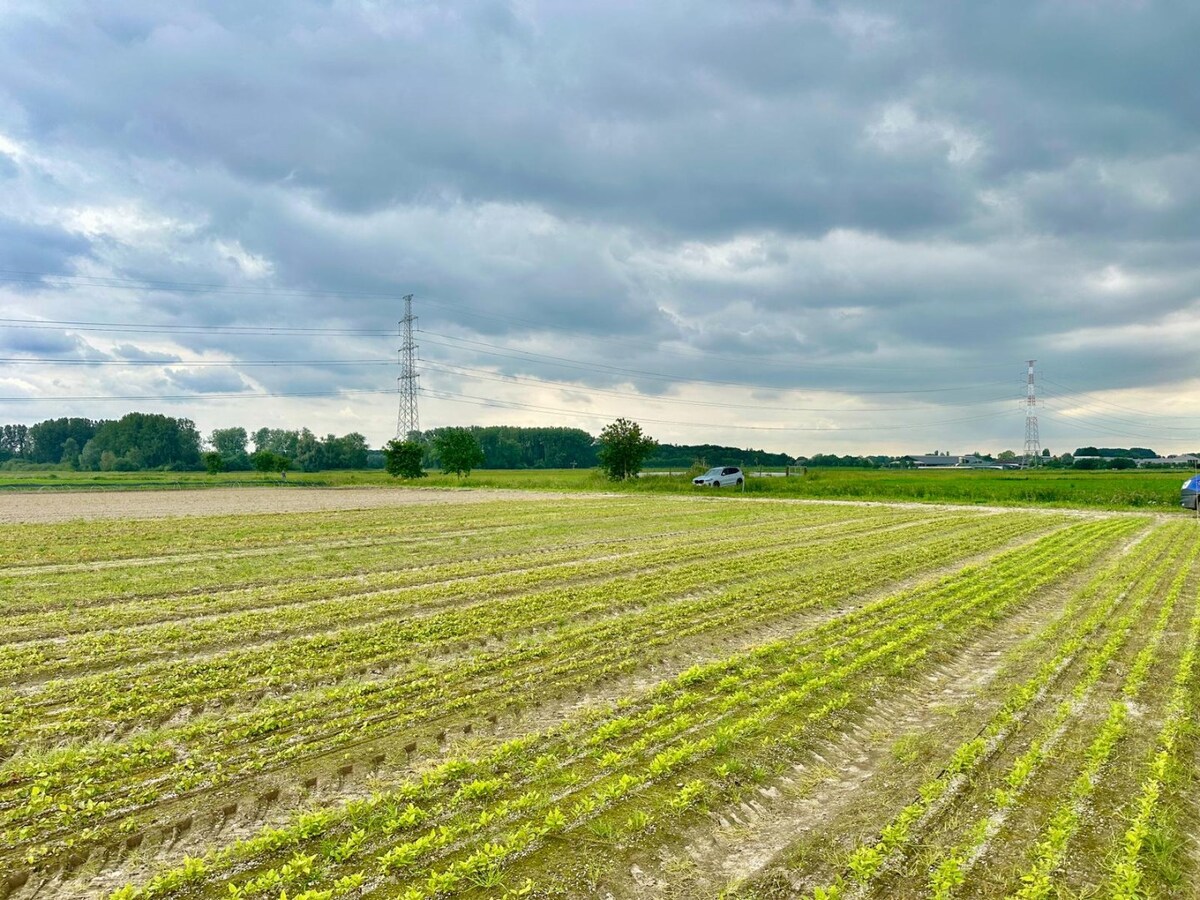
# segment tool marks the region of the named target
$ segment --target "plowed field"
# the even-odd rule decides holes
[[[1196,655],[1200,632],[1197,523],[1126,515],[745,502],[731,498],[512,496],[490,503],[407,502],[403,507],[7,525],[0,542],[0,892],[18,898],[420,898],[449,897],[924,897],[1191,896],[1196,879]]]

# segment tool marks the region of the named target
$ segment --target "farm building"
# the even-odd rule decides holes
[[[923,455],[911,455],[910,457],[919,468],[939,468],[984,466],[990,464],[975,454],[970,454],[957,456],[946,454],[935,454]]]

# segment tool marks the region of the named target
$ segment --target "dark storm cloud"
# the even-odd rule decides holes
[[[216,286],[212,289],[80,287],[23,301],[29,286],[11,286],[2,308],[59,319],[94,318],[210,327],[208,333],[116,336],[107,352],[128,360],[211,351],[239,359],[305,359],[293,369],[179,370],[173,387],[253,383],[270,391],[378,388],[388,371],[310,361],[390,355],[397,341],[380,336],[231,335],[219,328],[240,324],[379,330],[393,327],[403,292],[417,294],[425,358],[593,386],[631,385],[659,397],[679,378],[872,393],[898,386],[935,391],[952,378],[1002,393],[1030,355],[1094,389],[1161,386],[1194,375],[1200,210],[1200,82],[1193,76],[1200,7],[1190,3],[1112,0],[998,4],[769,2],[617,5],[610,3],[297,3],[276,11],[234,2],[13,5],[0,32],[0,182],[8,202],[0,219],[0,267]],[[427,382],[470,389],[470,379],[432,375]]]
[[[76,234],[72,234],[60,228],[16,221],[0,213],[0,285],[22,285],[28,281],[15,281],[10,272],[31,272],[57,274],[70,272],[72,260],[89,252],[89,242]],[[0,196],[4,186],[0,185]]]
[[[78,336],[51,329],[30,329],[0,326],[0,350],[21,355],[42,356],[71,356],[80,348],[81,342]]]
[[[220,369],[170,368],[165,370],[166,377],[175,388],[198,393],[233,393],[249,390],[248,386],[238,373]]]
[[[130,343],[124,343],[113,348],[112,352],[114,356],[124,360],[138,361],[161,360],[173,362],[179,362],[183,359],[177,354],[165,354],[161,352],[151,352]]]
[[[196,167],[217,161],[242,179],[314,189],[332,207],[360,211],[447,195],[476,201],[537,202],[553,209],[690,230],[769,226],[816,231],[838,224],[910,230],[961,218],[970,199],[958,184],[933,177],[946,171],[936,154],[914,153],[884,163],[859,141],[863,120],[916,46],[895,41],[863,44],[833,13],[752,2],[734,13],[716,4],[705,14],[660,4],[615,17],[606,3],[523,18],[497,4],[387,6],[376,16],[355,7],[295,7],[290,21],[271,20],[248,7],[162,10],[157,4],[79,15],[64,41],[62,20],[29,21],[3,72],[25,104],[34,134],[91,146],[102,142],[125,154],[174,159]]]

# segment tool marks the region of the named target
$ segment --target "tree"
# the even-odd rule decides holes
[[[255,470],[264,473],[275,471],[277,467],[277,455],[269,450],[258,449],[250,458]]]
[[[97,447],[102,453],[106,451],[129,462],[136,468],[195,468],[200,466],[200,436],[192,420],[171,418],[160,414],[135,413],[128,413],[119,420],[100,423],[93,439]]]
[[[295,458],[300,438],[300,432],[292,430],[261,428],[254,433],[253,438],[256,452],[266,450],[276,454],[286,455],[290,458]]]
[[[443,472],[453,472],[461,477],[469,475],[472,469],[482,465],[485,461],[484,453],[477,439],[467,428],[447,428],[440,430],[433,439],[433,449],[439,460]]]
[[[24,454],[35,463],[52,464],[63,461],[65,446],[67,441],[73,439],[77,448],[82,447],[94,436],[100,423],[81,418],[60,418],[40,422],[28,428],[27,435],[27,446]]]
[[[248,436],[246,430],[240,426],[222,429],[215,429],[211,432],[209,443],[216,452],[221,456],[223,469],[228,470],[248,469],[250,464],[247,452]]]
[[[27,457],[31,442],[28,426],[21,424],[9,424],[0,429],[0,459],[11,457],[23,458]]]
[[[619,418],[604,428],[599,437],[600,448],[598,454],[600,464],[612,479],[625,479],[636,476],[640,471],[644,461],[658,445],[655,440],[642,432],[640,425],[623,418]]]
[[[329,433],[322,441],[323,469],[361,469],[367,466],[368,447],[366,439],[361,433],[352,433],[339,437]]]
[[[304,428],[298,433],[294,452],[291,456],[298,468],[305,472],[317,472],[324,468],[325,458],[324,447],[322,443],[308,428]]]
[[[214,475],[220,472],[224,467],[224,460],[221,453],[217,451],[208,451],[201,456],[206,470],[210,475]]]
[[[426,474],[422,466],[424,447],[420,442],[409,440],[402,441],[394,439],[384,445],[385,463],[385,470],[394,477],[411,478],[423,478]]]
[[[73,437],[68,437],[63,445],[63,450],[60,463],[69,466],[73,469],[79,469],[80,448],[77,442]]]
[[[80,455],[79,462],[80,468],[85,470],[94,471],[100,469],[101,457],[101,451],[94,439],[85,443]]]

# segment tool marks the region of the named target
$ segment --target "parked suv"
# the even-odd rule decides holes
[[[1183,483],[1181,491],[1181,504],[1184,508],[1193,509],[1197,509],[1197,501],[1200,496],[1200,474],[1190,478]]]
[[[697,486],[705,486],[717,488],[724,486],[741,486],[744,480],[743,471],[737,467],[715,467],[698,477],[693,479],[693,484]]]

